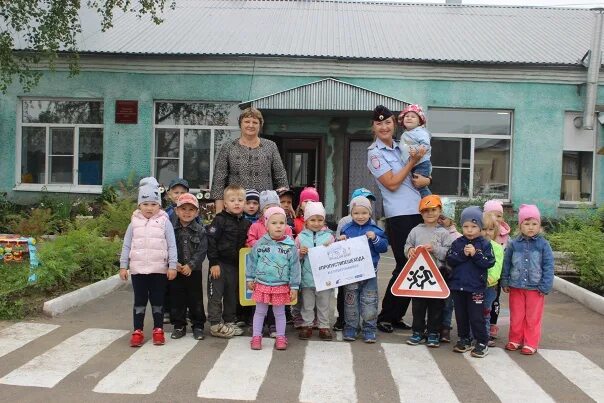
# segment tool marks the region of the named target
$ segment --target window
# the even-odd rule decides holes
[[[23,99],[21,103],[20,136],[20,153],[18,154],[19,172],[17,182],[20,189],[40,190],[45,186],[48,190],[59,191],[71,190],[78,191],[99,191],[102,184],[103,139],[103,101]]]
[[[585,130],[581,129],[582,119],[581,113],[567,112],[565,115],[564,138],[564,147],[562,157],[561,190],[560,199],[565,202],[591,202],[593,190],[593,170],[596,144],[595,130]]]
[[[174,102],[155,102],[155,140],[154,173],[159,182],[166,185],[174,178],[182,177],[188,181],[192,189],[210,189],[214,167],[214,160],[223,144],[240,136],[240,130],[237,124],[237,120],[240,111],[237,104],[227,103],[196,103]]]
[[[436,194],[458,197],[471,197],[483,196],[500,199],[509,199],[510,167],[512,128],[512,112],[504,110],[475,110],[430,108],[428,116],[428,128],[431,133],[433,176],[434,180],[431,190]]]

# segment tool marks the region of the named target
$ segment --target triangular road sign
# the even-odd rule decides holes
[[[450,294],[449,289],[437,266],[427,250],[421,246],[416,249],[416,255],[406,263],[401,272],[391,287],[392,294],[396,296],[407,297],[436,298],[441,299],[447,298]]]

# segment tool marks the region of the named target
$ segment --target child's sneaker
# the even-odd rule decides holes
[[[420,344],[423,340],[424,338],[422,334],[418,332],[413,332],[413,334],[407,339],[406,343],[410,345],[416,345]]]
[[[171,336],[172,339],[179,339],[186,335],[186,328],[182,327],[183,328],[174,328],[172,333]]]
[[[471,353],[471,356],[479,358],[482,358],[488,355],[488,350],[489,350],[488,346],[482,343],[476,343]]]
[[[262,348],[262,336],[253,336],[251,340],[250,345],[252,350],[261,350]]]
[[[371,344],[376,343],[376,336],[375,332],[371,331],[364,331],[363,334],[363,341],[366,343]]]
[[[495,339],[493,337],[489,337],[489,340],[487,345],[489,346],[487,347],[494,347],[496,343],[495,344]]]
[[[214,325],[210,326],[210,334],[215,337],[226,338],[232,338],[234,335],[234,329],[230,326],[228,324],[220,323],[219,323]]]
[[[328,341],[332,341],[333,339],[333,334],[329,328],[322,328],[320,329],[319,330],[319,337],[321,340]]]
[[[154,330],[153,328],[152,338],[154,346],[155,345],[164,345],[165,343],[165,338],[163,329],[159,328],[155,328]]]
[[[286,350],[288,344],[286,336],[276,336],[275,347],[276,350]]]
[[[276,326],[274,325],[270,325],[268,328],[268,334],[270,338],[276,338],[277,334],[276,330]]]
[[[133,347],[141,347],[144,341],[144,335],[142,331],[143,330],[137,329],[132,333],[130,341],[130,346]]]
[[[498,334],[498,330],[499,330],[498,326],[494,324],[492,324],[490,325],[489,336],[492,337],[494,339],[496,339]]]
[[[332,328],[335,331],[342,331],[344,328],[344,321],[342,318],[338,317],[335,323]]]
[[[298,332],[298,338],[301,340],[307,340],[311,338],[313,333],[313,328],[311,327],[301,327]]]
[[[194,328],[193,331],[193,338],[196,340],[203,340],[205,337],[203,333],[203,328]]]
[[[236,324],[232,322],[228,322],[230,323],[226,323],[226,325],[231,327],[233,330],[233,335],[236,336],[240,336],[244,334],[244,331]]]
[[[351,328],[345,328],[343,331],[343,340],[346,341],[355,341],[356,339],[356,330]]]
[[[460,339],[456,344],[453,349],[453,351],[461,353],[465,353],[466,352],[472,350],[471,340],[467,339]]]
[[[440,336],[436,333],[430,333],[428,336],[427,340],[427,344],[426,344],[428,347],[437,348],[440,346],[439,337]]]
[[[448,327],[444,327],[441,329],[440,336],[440,341],[446,343],[450,343],[450,328]]]

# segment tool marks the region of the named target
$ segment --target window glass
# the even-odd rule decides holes
[[[210,167],[211,129],[186,129],[184,132],[184,148],[183,171],[183,176],[189,183],[192,188],[208,189],[210,185]]]
[[[474,182],[473,180],[474,191],[473,196],[488,196],[489,198],[504,199],[509,198],[508,180],[510,172],[510,140],[503,139],[475,138],[474,159]]]
[[[172,102],[157,102],[155,105],[155,125],[187,125],[210,126],[222,126],[237,125],[237,121],[240,111],[236,103],[214,103]]]
[[[156,165],[155,167],[156,177],[159,183],[163,184],[167,184],[175,178],[179,177],[178,159],[156,159]]]
[[[46,169],[45,171],[46,151],[46,127],[22,127],[21,170],[21,183],[37,183],[41,184],[45,183]]]
[[[486,135],[511,135],[511,112],[507,111],[481,110],[440,109],[439,109],[430,109],[427,118],[427,127],[433,133],[479,134]]]
[[[430,187],[432,192],[436,194],[443,195],[465,197],[469,196],[470,159],[471,145],[471,139],[466,139],[433,137],[431,141],[432,151],[431,161],[433,166],[433,183]]]
[[[79,145],[78,168],[78,183],[81,185],[102,185],[102,168],[103,130],[100,128],[79,128]]]
[[[220,150],[224,144],[228,142],[239,138],[241,134],[239,129],[233,129],[229,130],[223,129],[214,129],[214,154],[216,158]]]
[[[103,127],[103,101],[58,100],[21,100],[22,123],[21,128],[21,183],[88,185],[102,185]]]
[[[570,201],[582,201],[587,202],[591,201],[593,162],[593,153],[581,151],[563,151],[562,173],[561,194],[561,200]]]
[[[159,158],[163,157],[174,158],[178,158],[179,154],[180,140],[180,129],[156,129],[156,156]]]
[[[58,123],[81,124],[103,124],[103,102],[99,101],[67,101],[45,100],[22,100],[22,123]]]

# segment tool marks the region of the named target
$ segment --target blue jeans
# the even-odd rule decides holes
[[[344,286],[345,292],[345,306],[344,310],[345,322],[344,332],[356,332],[361,326],[363,333],[370,333],[375,334],[377,323],[378,297],[378,290],[377,277],[350,284]],[[362,319],[362,323],[360,327],[360,319]]]
[[[497,296],[497,285],[492,287],[487,287],[484,298],[483,309],[485,320],[487,333],[488,335],[490,331],[491,311],[492,305],[495,300]]]
[[[426,177],[430,177],[432,169],[432,165],[430,159],[420,163],[414,166],[411,171],[413,175],[416,173]],[[429,186],[425,186],[418,189],[419,193],[422,198],[432,194],[432,193],[428,187]]]
[[[452,320],[452,316],[454,309],[454,305],[452,293],[451,294],[451,295],[445,299],[444,306],[442,310],[442,328],[446,328],[450,329],[451,328]]]

